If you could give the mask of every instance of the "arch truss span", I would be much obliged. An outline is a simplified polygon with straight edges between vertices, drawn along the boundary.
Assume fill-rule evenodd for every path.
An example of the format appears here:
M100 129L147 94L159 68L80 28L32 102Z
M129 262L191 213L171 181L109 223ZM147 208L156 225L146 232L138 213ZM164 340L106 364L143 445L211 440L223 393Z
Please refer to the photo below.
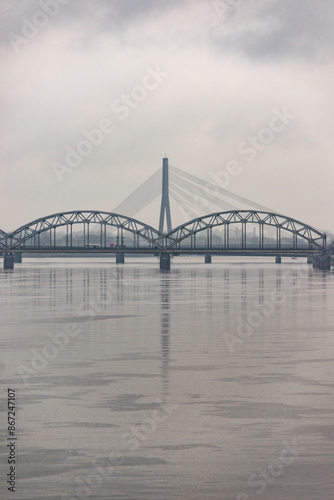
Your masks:
M80 247L107 248L112 246L124 249L126 245L135 248L147 247L160 249L161 234L154 228L135 219L110 212L82 210L58 213L43 217L22 226L8 235L7 246L13 249L36 248L41 249L46 248L64 248L68 249ZM80 236L75 231L77 225L81 225ZM113 231L112 235L107 234L111 227Z
M0 229L0 248L6 248L7 246L7 244L8 234Z
M176 228L165 236L170 240L168 248L203 248L240 249L245 250L249 249L258 250L289 250L294 251L303 250L326 251L326 235L318 230L298 220L275 213L255 210L233 210L222 212L214 213L194 219Z

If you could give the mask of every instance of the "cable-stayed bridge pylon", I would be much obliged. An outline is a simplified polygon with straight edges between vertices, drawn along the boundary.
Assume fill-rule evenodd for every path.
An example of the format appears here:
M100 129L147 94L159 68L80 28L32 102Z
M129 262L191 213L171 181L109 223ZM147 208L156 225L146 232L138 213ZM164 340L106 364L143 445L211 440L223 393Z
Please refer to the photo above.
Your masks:
M183 214L183 222L200 216L219 211L246 209L253 209L269 212L273 210L232 192L214 183L201 178L169 164L169 160L165 157L163 161L163 165L146 180L134 191L111 211L118 214L125 214L130 217L135 217L161 195L161 205L159 219L155 225L161 233L169 233L172 229L172 215L170 197L175 202L177 210Z

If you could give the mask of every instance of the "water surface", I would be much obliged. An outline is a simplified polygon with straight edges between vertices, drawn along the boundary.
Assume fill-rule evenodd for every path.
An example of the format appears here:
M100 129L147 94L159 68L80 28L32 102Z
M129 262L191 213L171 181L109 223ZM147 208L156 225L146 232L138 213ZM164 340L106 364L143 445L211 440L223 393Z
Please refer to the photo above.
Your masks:
M159 272L158 260L127 258L125 265L116 265L112 259L26 259L12 271L0 273L2 399L6 399L8 386L16 390L18 407L17 424L18 481L15 499L44 500L91 498L96 500L201 499L251 500L257 498L272 500L329 500L334 492L333 401L334 373L334 273L314 270L301 260L284 259L280 266L267 259L213 258L212 265L205 265L202 258L173 258L171 272ZM7 492L4 478L7 473L6 450L2 447L1 498L13 498L14 494ZM6 440L6 426L1 429Z

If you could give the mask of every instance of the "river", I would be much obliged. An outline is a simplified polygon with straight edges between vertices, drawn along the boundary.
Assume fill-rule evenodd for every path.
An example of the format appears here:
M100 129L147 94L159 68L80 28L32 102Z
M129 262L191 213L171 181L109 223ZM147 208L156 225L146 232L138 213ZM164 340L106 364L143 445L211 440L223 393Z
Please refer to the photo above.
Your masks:
M49 259L26 259L12 271L0 271L2 401L6 401L8 389L15 391L15 494L7 490L8 446L1 447L1 498L36 500L92 499L97 500L206 500L329 500L334 492L334 334L334 273L315 270L302 259L283 259L280 266L270 258L213 258L212 264L204 264L204 257L172 258L170 272L160 272L157 258L126 258L125 265L116 265L113 258ZM6 419L2 417L3 444L9 442Z

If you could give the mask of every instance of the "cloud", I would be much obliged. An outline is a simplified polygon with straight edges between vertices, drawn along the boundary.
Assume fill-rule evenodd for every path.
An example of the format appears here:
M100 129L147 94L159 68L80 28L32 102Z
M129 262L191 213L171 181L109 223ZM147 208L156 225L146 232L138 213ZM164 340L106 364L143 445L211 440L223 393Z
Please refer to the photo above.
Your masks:
M311 0L306 0L302 3L285 0L240 0L235 8L231 7L227 10L223 9L224 15L213 34L216 45L223 50L239 51L252 59L295 58L313 59L319 57L329 57L332 50L334 38L332 27L334 18L333 5L330 0L325 0L318 2ZM217 3L223 5L223 1Z
M332 117L334 112L332 100L333 76L329 54L333 36L330 26L334 10L331 2L308 0L302 3L285 1L241 0L218 16L214 2L198 0L190 1L71 1L61 6L57 15L16 53L6 37L9 31L20 32L23 17L32 20L40 2L2 2L2 86L0 106L1 118L1 195L0 228L10 230L28 221L50 213L74 209L94 209L109 210L116 205L161 165L161 159L166 152L172 164L207 179L209 172L221 170L231 160L246 162L238 152L238 145L266 127L274 109L286 108L297 117L251 164L245 163L242 174L231 180L230 189L263 205L270 206L320 227L330 228L333 137ZM110 119L116 128L59 184L52 167L53 162L64 162L68 146L74 149L83 138L83 131L97 128L104 117ZM147 91L142 101L136 101L124 121L111 105L130 95L143 84L148 67L157 68L168 74L154 90ZM149 223L157 224L157 214L152 212Z

